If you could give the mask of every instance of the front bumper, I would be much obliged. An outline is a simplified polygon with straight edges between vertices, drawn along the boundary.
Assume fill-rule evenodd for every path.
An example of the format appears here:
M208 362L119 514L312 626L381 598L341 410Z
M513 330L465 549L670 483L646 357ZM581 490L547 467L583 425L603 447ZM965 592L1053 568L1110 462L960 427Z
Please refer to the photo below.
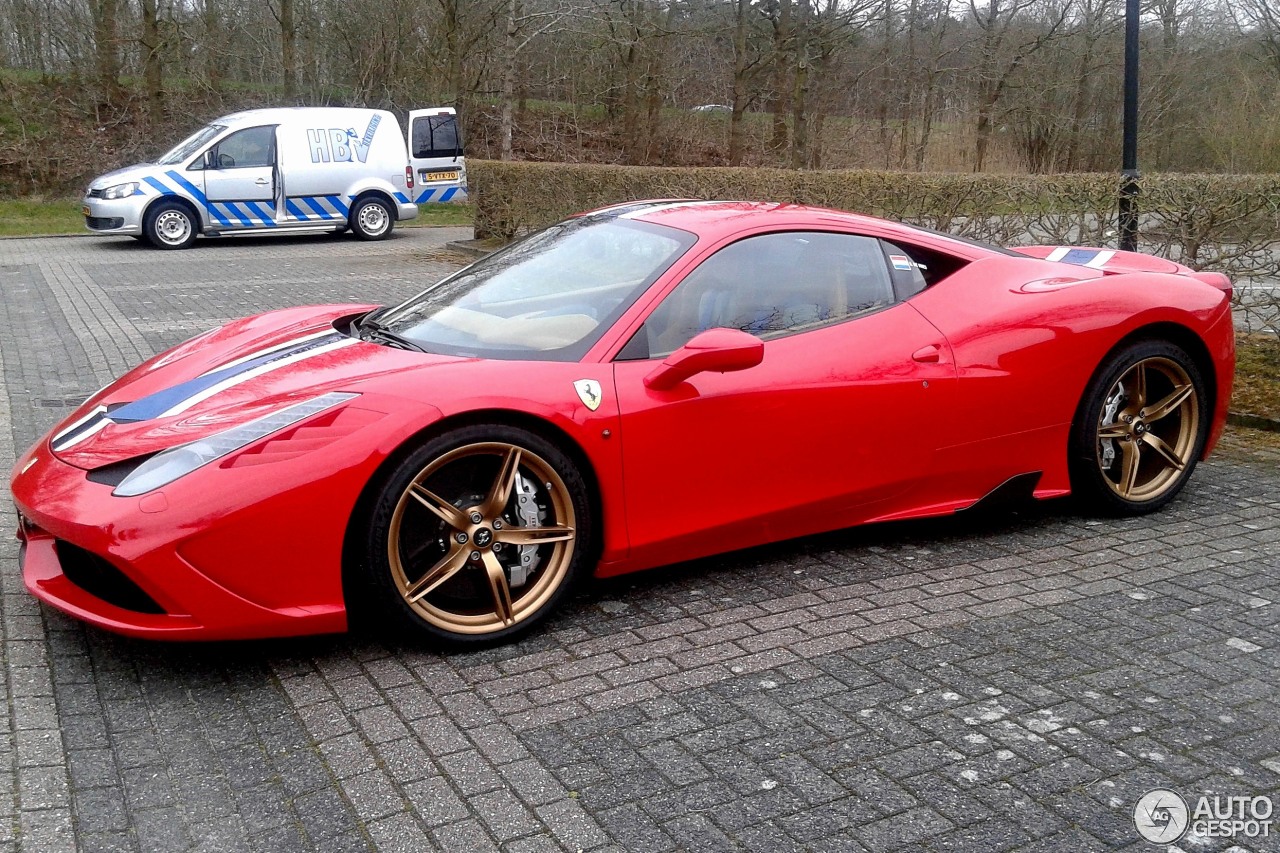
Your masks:
M257 453L270 436L142 496L113 497L111 485L88 480L87 471L58 459L49 449L47 437L18 458L10 486L20 520L21 560L25 586L38 599L83 621L116 633L165 640L249 639L340 632L347 628L342 572L343 544L357 499L380 464L408 435L441 417L434 407L368 394L347 406L354 421L318 450L261 454L241 466L235 458Z
M148 198L146 195L136 194L122 199L107 200L85 196L82 200L82 212L85 216L86 226L92 232L107 235L123 235L138 236L142 234L142 220Z

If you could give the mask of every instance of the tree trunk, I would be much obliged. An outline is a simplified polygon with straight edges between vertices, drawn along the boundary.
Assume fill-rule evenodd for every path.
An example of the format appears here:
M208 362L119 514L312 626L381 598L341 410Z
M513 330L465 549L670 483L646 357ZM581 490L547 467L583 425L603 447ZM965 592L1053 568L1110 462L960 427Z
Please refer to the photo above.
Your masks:
M984 95L980 101L977 113L975 147L974 173L979 173L983 171L988 148L991 128L991 105Z
M507 7L504 58L502 81L500 127L500 159L506 161L513 160L513 116L516 81L515 82L519 8L520 0L508 0Z
M804 168L808 163L807 104L809 60L808 53L809 45L807 12L809 0L801 0L799 25L795 34L794 57L795 55L794 86L792 93L792 115L793 135L790 166L795 169Z
M297 94L296 28L295 28L293 0L280 0L279 22L281 33L281 53L283 96L286 101L296 101Z
M156 4L156 0L141 0L141 8L143 29L141 42L144 49L144 76L149 118L153 127L162 123L164 115L163 92L162 46Z
M629 164L635 164L639 141L640 85L638 68L639 60L638 34L633 27L624 58L624 78L623 97L621 106L623 117L623 135L622 144L625 161Z
M779 0L778 17L774 26L774 52L773 59L774 71L773 90L774 88L772 131L770 149L779 155L786 151L788 143L788 133L787 114L789 106L789 78L791 69L792 37L792 0ZM801 0L803 4L808 0Z
M750 0L736 0L735 7L733 94L732 110L730 123L729 162L731 166L741 165L743 155L744 139L743 117L746 104L747 63L746 50L747 19L750 9Z
M215 0L204 0L201 13L202 32L205 43L203 63L205 82L215 93L220 89L222 81L222 52L224 48L220 16Z
M823 133L825 121L825 113L820 109L811 117L812 131L812 141L810 145L810 168L815 170L822 169L822 155Z
M119 0L92 0L90 8L93 16L96 69L100 100L107 105L120 99L119 77L120 73L120 63L118 51L118 20Z
M883 10L884 22L883 50L879 99L877 110L880 146L884 156L884 168L888 168L890 164L890 142L888 133L889 96L892 80L892 71L890 64L892 52L893 18L893 0L885 0Z
M1071 122L1068 138L1068 148L1065 160L1065 170L1071 172L1075 170L1080 158L1080 138L1087 106L1091 99L1089 73L1092 62L1092 53L1093 43L1090 39L1081 56L1077 70L1076 85L1073 95Z

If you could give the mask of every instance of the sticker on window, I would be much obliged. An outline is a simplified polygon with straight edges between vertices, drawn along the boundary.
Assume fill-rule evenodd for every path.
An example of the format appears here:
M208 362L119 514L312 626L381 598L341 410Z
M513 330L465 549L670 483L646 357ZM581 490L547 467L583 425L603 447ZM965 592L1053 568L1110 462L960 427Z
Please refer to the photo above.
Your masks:
M892 265L895 270L910 271L916 267L909 257L902 255L889 255L889 259Z

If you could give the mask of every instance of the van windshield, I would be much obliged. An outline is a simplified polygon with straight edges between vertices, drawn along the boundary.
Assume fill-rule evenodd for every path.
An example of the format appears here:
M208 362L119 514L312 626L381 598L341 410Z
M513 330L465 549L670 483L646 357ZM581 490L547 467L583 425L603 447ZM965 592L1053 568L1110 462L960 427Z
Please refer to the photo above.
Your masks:
M157 165L172 165L181 164L191 157L202 147L226 129L224 125L211 124L199 130L180 143L156 161Z

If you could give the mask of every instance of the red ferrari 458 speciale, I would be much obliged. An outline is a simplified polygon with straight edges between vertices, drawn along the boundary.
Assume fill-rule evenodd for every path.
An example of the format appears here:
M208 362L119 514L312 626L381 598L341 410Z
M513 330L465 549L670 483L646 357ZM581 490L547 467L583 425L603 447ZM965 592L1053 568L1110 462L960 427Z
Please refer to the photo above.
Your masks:
M52 606L110 631L166 639L265 637L345 630L349 611L401 630L450 641L490 641L527 630L555 608L575 582L863 523L949 514L1013 492L1044 499L1074 493L1100 514L1143 513L1170 502L1219 437L1227 411L1235 355L1228 279L1151 256L1093 248L1039 247L1008 250L860 215L773 203L648 201L578 215L494 253L396 306L334 305L276 311L226 324L147 361L96 395L18 459L12 477L27 588Z

